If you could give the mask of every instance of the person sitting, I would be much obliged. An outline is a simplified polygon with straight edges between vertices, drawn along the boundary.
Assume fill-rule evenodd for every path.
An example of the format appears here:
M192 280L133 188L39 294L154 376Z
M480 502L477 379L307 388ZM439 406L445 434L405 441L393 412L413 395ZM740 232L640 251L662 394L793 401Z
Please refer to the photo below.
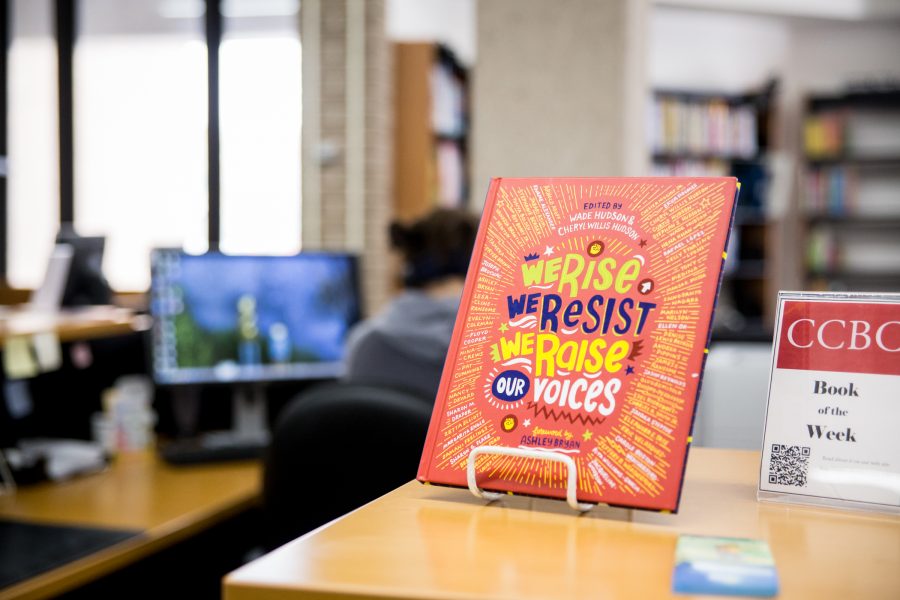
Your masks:
M450 209L438 209L410 225L393 223L390 228L391 245L401 253L403 264L403 291L393 299L380 314L357 325L349 334L345 380L386 386L412 392L432 402L436 396L458 309L467 270L477 231L477 219L466 211Z

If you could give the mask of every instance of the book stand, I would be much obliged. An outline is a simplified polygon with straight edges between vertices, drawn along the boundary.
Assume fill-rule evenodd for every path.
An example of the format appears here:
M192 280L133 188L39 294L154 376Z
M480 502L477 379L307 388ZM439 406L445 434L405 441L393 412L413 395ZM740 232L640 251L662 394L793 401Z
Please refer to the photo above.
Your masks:
M479 488L476 481L475 465L477 457L483 454L493 454L523 458L529 458L559 462L565 465L567 469L566 502L574 510L580 512L586 512L594 508L596 504L578 502L576 496L577 489L576 484L576 469L574 460L569 456L539 449L513 448L498 446L480 446L472 449L468 457L467 470L467 479L469 490L477 497L492 502L504 497L503 493L486 491Z

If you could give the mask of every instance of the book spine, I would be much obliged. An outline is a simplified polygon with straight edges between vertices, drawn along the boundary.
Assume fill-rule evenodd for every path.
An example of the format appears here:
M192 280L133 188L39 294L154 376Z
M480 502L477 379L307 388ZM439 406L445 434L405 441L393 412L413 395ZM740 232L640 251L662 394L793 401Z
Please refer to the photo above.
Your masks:
M447 396L455 368L464 328L468 315L471 298L479 270L488 228L495 206L496 197L502 178L492 178L486 197L485 204L471 258L450 345L448 351L426 438L417 476L418 481L427 481L430 477L430 466L435 453L434 448L436 437L443 421L443 412L447 410L443 400Z

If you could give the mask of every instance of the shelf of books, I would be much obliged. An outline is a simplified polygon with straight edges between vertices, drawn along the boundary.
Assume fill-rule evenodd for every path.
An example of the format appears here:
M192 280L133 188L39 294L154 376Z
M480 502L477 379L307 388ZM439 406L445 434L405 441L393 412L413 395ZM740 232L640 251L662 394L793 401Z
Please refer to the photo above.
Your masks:
M725 94L670 90L658 90L653 93L649 123L653 175L662 176L736 176L742 185L723 278L723 284L715 316L713 337L720 340L771 340L771 316L769 312L767 283L770 274L769 231L767 188L770 176L767 162L769 121L775 87L771 84L761 91L747 94Z
M401 43L395 45L395 208L396 216L402 219L414 219L436 206L461 207L466 205L469 191L468 144L469 119L468 114L468 74L464 67L446 47L430 43Z
M802 212L805 221L806 283L809 289L869 291L900 291L900 90L854 91L839 95L808 98L803 133L805 164L802 194Z

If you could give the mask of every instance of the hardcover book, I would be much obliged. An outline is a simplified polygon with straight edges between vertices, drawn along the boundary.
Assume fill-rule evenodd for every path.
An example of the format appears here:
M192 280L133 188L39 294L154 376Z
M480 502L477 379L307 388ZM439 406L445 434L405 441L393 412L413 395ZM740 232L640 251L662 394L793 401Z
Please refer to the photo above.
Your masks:
M501 178L491 182L418 474L419 481L466 487L468 454L480 445L533 449L568 455L575 461L578 501L669 511L677 511L690 434L739 184L732 178ZM566 497L567 465L535 458L485 454L476 459L477 484L481 489L559 498Z

